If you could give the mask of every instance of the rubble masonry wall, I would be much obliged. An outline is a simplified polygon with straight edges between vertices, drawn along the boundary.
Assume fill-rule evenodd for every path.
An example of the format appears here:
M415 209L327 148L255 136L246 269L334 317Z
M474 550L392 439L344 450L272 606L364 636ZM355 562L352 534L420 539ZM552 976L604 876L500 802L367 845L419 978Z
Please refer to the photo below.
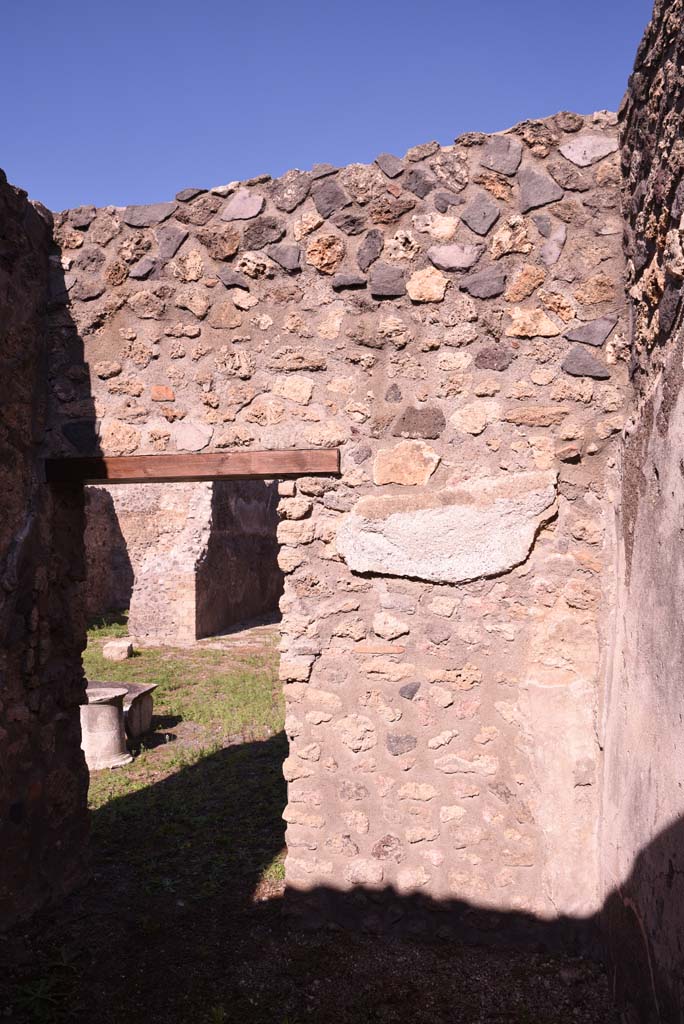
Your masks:
M85 630L79 590L83 572L81 491L49 491L42 481L41 445L45 435L47 402L47 349L46 308L51 227L48 211L30 204L25 193L8 185L0 171L0 493L0 825L0 927L4 927L68 891L82 877L87 827L86 803L87 773L80 747L79 704L83 690L80 652L84 644Z
M636 394L621 453L621 489L614 654L606 709L605 794L602 827L603 883L608 896L605 916L614 988L621 1004L632 1006L632 1020L679 1020L684 1002L682 951L684 944L684 797L682 793L682 677L684 669L684 562L682 536L684 416L682 315L684 180L684 146L682 124L684 41L681 1L658 2L638 54L621 113L621 132L628 280L633 326L631 358Z
M146 207L71 210L56 217L53 294L50 452L56 454L188 452L321 446L342 448L342 477L281 484L279 559L284 575L281 673L288 709L287 883L311 916L335 914L330 893L355 891L348 907L367 924L400 927L395 897L422 896L431 909L451 901L455 927L481 934L477 908L583 921L600 907L598 826L601 785L601 702L613 584L616 443L629 393L616 118L602 112L586 117L565 113L493 136L467 134L453 146L418 145L401 160L384 155L372 166L317 167L205 191L188 188L173 201Z

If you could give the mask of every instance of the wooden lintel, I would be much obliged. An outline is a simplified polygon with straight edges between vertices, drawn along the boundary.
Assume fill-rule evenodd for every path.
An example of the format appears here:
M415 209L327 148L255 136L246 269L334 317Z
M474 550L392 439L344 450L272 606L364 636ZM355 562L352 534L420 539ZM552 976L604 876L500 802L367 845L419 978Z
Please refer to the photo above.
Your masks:
M45 463L45 482L80 484L211 481L225 479L267 479L303 476L338 475L340 471L340 454L338 449L292 449L277 451L235 451L223 453L174 454L135 456L48 459Z

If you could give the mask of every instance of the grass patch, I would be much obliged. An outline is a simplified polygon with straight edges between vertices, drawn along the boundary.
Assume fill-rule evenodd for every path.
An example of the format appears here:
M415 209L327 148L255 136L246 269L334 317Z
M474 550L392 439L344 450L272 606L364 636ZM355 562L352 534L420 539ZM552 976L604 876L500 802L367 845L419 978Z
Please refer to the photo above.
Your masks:
M215 738L238 737L250 739L280 731L284 720L283 700L277 676L278 656L275 641L258 653L191 648L144 648L135 657L119 664L102 658L100 641L102 636L100 632L91 634L83 659L86 676L92 681L156 683L155 714L160 717L169 717L210 727Z
M277 883L285 882L285 875L284 852L281 852L262 872L261 878L264 882Z
M278 677L277 636L266 635L257 650L234 643L224 649L155 647L139 649L135 657L119 664L102 658L102 644L119 630L125 634L125 618L117 622L100 620L91 627L83 660L88 680L109 683L126 682L155 683L153 732L144 738L132 764L114 771L93 772L90 780L89 805L93 813L93 833L101 863L120 858L121 835L136 836L135 845L127 849L128 864L144 873L147 890L160 893L192 892L196 898L216 894L220 879L239 871L253 886L282 884L282 807L284 795L280 766L287 752L280 737L284 721L284 703ZM176 856L193 846L193 859L186 864Z
M88 633L89 641L94 640L117 638L121 638L128 635L128 611L106 613L91 620L88 626Z

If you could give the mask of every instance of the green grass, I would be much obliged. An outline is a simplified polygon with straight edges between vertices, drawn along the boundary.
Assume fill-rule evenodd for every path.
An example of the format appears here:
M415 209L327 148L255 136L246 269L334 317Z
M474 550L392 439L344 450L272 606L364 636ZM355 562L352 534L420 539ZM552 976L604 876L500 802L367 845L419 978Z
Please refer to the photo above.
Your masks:
M128 632L128 611L107 613L97 617L89 622L88 633L89 641L92 640L116 638L127 636Z
M99 631L92 634L83 658L86 676L92 681L157 683L154 699L156 716L175 717L209 727L223 736L235 735L247 739L279 731L283 726L283 701L277 677L277 653L274 642L263 654L234 654L230 651L200 649L148 648L138 651L135 657L121 663L114 663L102 658L100 639L102 635Z
M83 662L87 678L92 681L155 683L153 732L143 740L132 764L116 770L91 773L89 796L94 835L102 859L117 858L117 835L136 834L136 848L126 850L130 866L137 864L152 891L192 891L203 897L215 894L219 879L240 872L254 883L280 884L284 879L282 839L259 835L259 822L280 822L282 787L281 764L285 753L280 740L284 722L284 704L277 671L278 657L276 637L266 636L257 651L234 643L223 649L157 647L139 649L133 658L119 664L102 657L102 644L113 635L126 635L125 617L92 623ZM180 852L190 840L194 845L194 864L171 869L161 866L159 851L168 844ZM252 765L259 763L259 774L251 785ZM196 855L206 841L206 857ZM262 814L246 814L260 805ZM248 801L239 815L233 809ZM226 822L225 808L233 808Z

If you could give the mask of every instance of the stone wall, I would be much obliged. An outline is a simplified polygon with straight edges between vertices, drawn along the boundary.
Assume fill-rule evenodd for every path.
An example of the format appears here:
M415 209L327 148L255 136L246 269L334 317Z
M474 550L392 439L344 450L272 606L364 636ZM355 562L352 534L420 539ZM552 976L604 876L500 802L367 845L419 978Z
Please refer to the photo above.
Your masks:
M120 521L124 517L116 505L116 490L98 486L90 486L85 489L85 525L86 583L86 610L90 620L109 613L129 610L134 582L134 573L128 549L128 543Z
M112 610L130 609L129 628L131 635L149 642L191 642L200 637L216 634L248 619L277 611L283 576L277 564L277 485L260 481L238 481L209 483L124 485L88 488L86 512L87 600L89 615L96 616Z
M144 207L71 210L55 218L65 277L58 371L53 379L51 451L55 454L189 452L242 448L342 447L342 477L281 484L279 537L284 583L281 674L288 704L288 887L314 915L333 892L354 890L354 914L378 924L383 892L534 915L541 920L589 917L599 904L597 826L601 776L598 731L608 609L612 600L614 452L627 392L618 156L614 116L562 114L491 137L471 133L446 148L431 142L369 166L329 167L179 194L175 201ZM402 913L394 904L384 922L396 925ZM65 322L77 328L65 344Z
M209 540L197 564L196 589L196 632L199 637L215 635L236 624L277 613L283 589L283 574L278 565L277 527L278 489L276 481L218 481L213 484Z
M71 888L81 875L85 842L87 777L80 745L78 709L83 686L80 656L85 634L77 585L83 571L80 493L49 491L43 483L39 449L45 431L47 362L46 327L50 217L46 211L29 203L25 193L8 185L0 171L0 488L2 495L0 522L0 851L0 929Z
M684 409L681 304L684 263L682 236L684 205L684 142L682 138L684 39L681 2L656 3L653 20L641 45L622 111L622 151L629 287L633 308L632 358L638 399L626 431L622 461L622 486L615 653L606 712L606 761L603 818L604 883L607 894L606 923L616 993L632 1021L680 1021L684 999L682 952L684 945L684 795L682 791L682 676L684 672L684 557L682 551Z

